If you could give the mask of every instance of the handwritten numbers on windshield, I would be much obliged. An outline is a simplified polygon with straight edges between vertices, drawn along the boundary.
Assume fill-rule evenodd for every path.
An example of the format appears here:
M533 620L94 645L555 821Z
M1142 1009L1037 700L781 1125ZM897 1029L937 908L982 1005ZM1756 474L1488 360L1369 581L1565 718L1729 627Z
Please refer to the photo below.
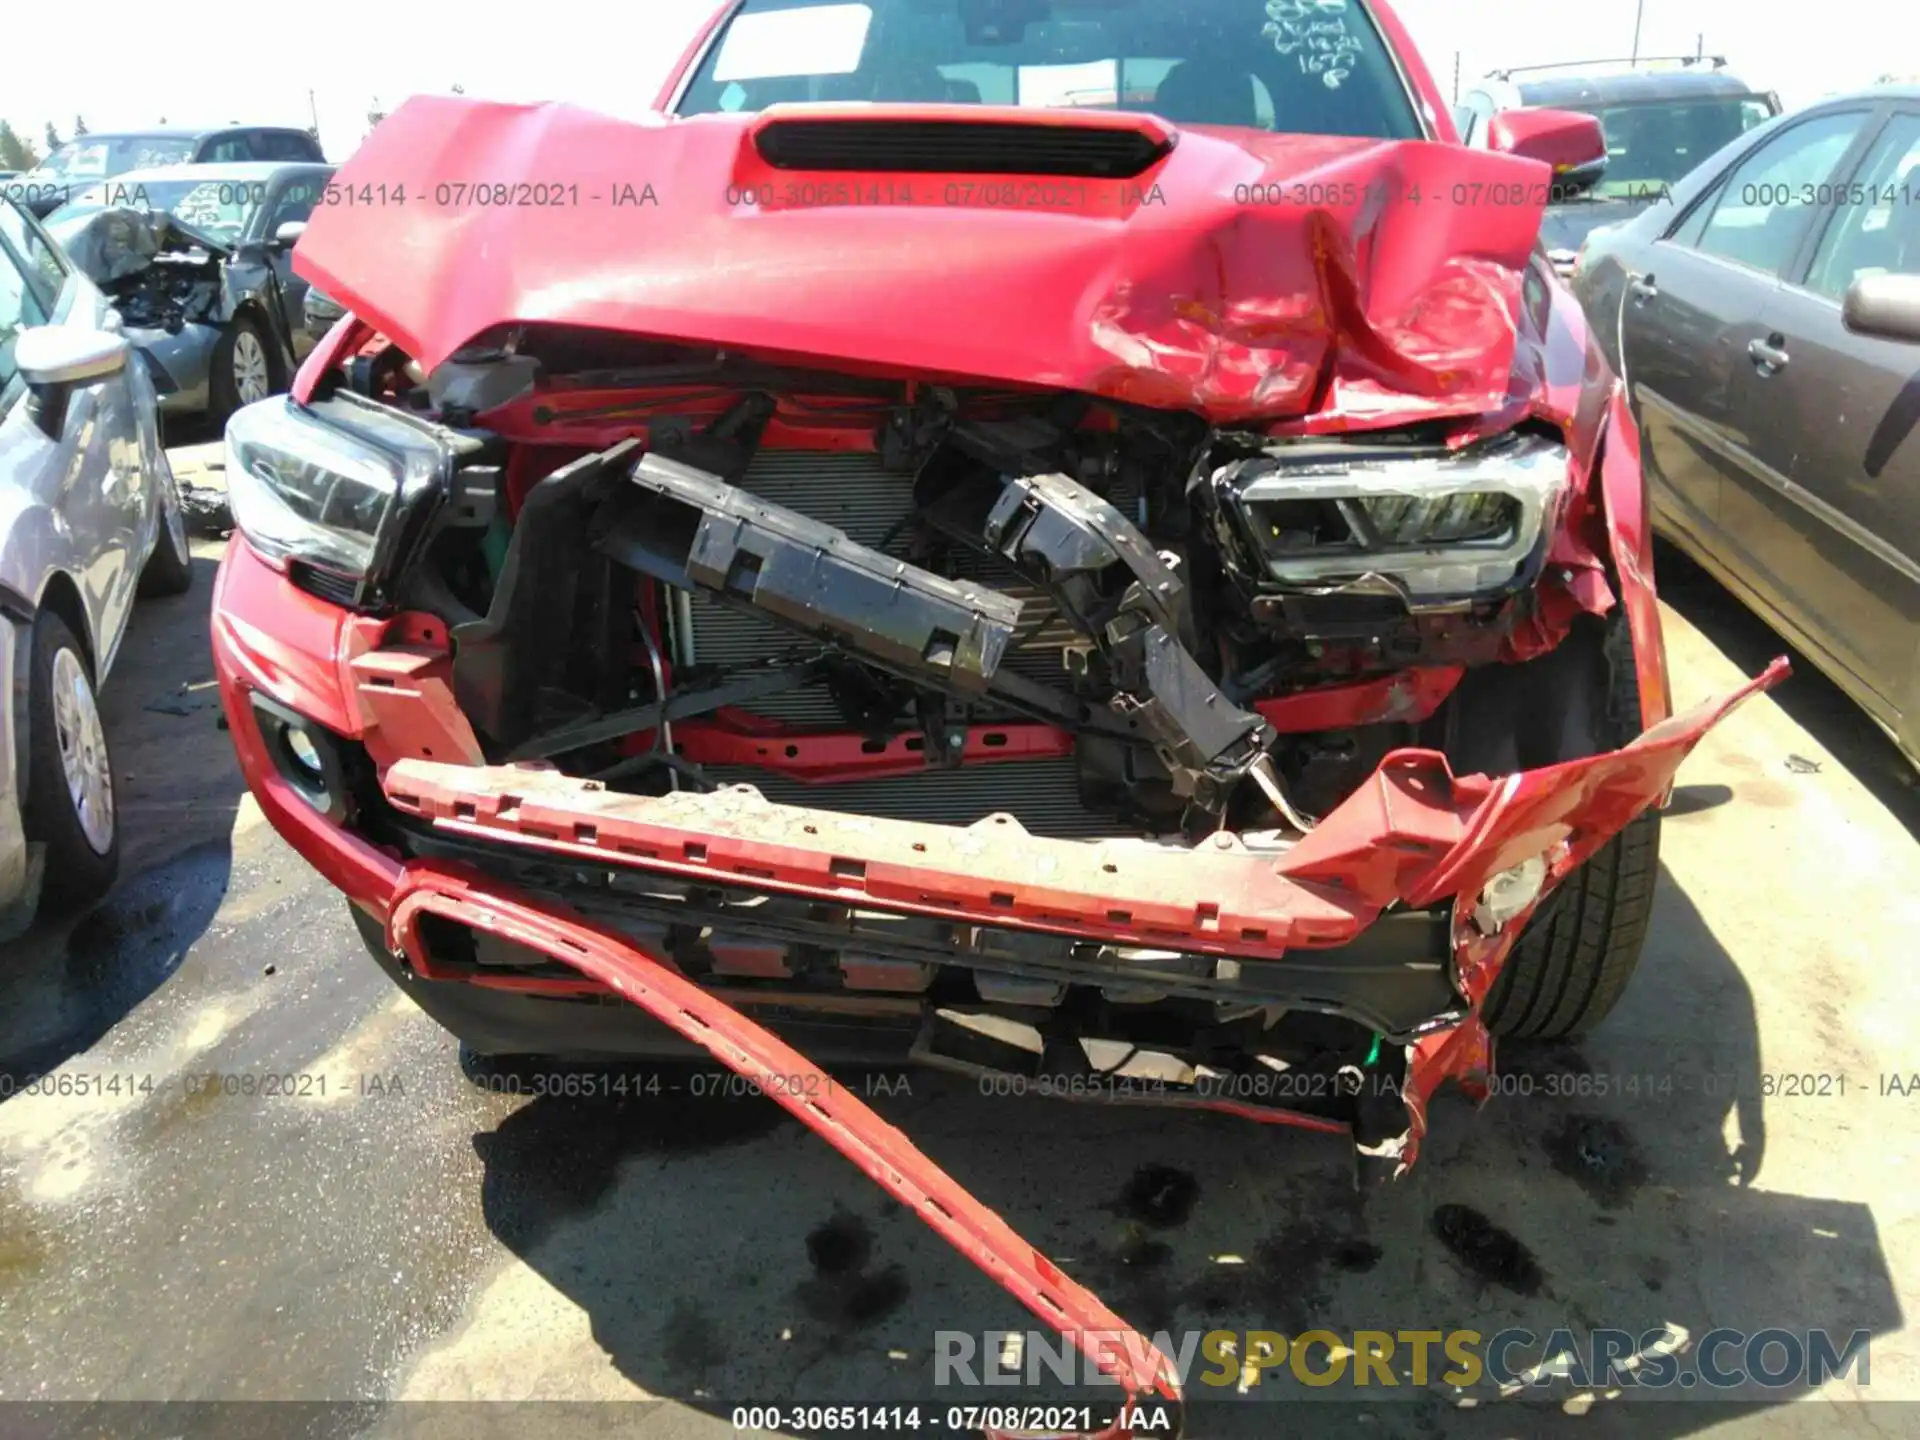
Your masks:
M1302 74L1317 75L1329 89L1336 89L1351 74L1355 59L1361 51L1360 41L1347 30L1344 14L1348 0L1266 0L1265 9L1269 19L1262 32L1282 55L1296 56Z

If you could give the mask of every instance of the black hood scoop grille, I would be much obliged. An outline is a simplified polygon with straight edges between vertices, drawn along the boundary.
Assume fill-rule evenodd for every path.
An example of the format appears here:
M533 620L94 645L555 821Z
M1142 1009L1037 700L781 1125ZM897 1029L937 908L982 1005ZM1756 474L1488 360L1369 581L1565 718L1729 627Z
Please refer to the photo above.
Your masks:
M923 119L794 119L768 120L756 134L759 155L775 169L820 172L1037 175L1122 180L1140 175L1172 149L1172 137L1135 127Z

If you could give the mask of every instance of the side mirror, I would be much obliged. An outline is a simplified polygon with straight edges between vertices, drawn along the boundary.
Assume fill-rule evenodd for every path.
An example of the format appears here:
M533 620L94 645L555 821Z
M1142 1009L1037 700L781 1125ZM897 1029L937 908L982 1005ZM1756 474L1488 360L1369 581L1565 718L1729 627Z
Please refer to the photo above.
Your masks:
M35 326L21 331L16 340L14 358L17 370L31 392L29 415L50 438L60 438L70 398L75 389L122 373L128 362L131 348L123 335L94 329L65 326Z
M1902 341L1920 342L1920 274L1881 273L1864 276L1854 281L1845 294L1842 310L1843 324L1848 331L1858 334Z
M274 247L281 249L290 249L296 245L307 227L307 221L289 221L280 225L276 230L273 237Z
M1551 166L1554 199L1569 198L1592 187L1603 177L1608 157L1604 132L1597 117L1580 112L1538 108L1501 111L1488 122L1487 149L1541 161Z

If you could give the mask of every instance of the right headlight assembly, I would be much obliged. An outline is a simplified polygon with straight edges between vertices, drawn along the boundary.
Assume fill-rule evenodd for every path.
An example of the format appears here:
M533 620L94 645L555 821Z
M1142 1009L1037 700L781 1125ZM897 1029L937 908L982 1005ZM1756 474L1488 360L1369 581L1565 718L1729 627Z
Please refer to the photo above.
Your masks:
M228 420L226 478L235 524L258 554L289 572L299 585L335 603L356 607L377 606L386 600L382 586L417 527L412 522L425 501L446 489L454 463L454 449L430 425L348 393L305 407L281 395L242 408Z
M1452 452L1321 441L1284 446L1227 466L1214 476L1218 495L1276 587L1323 591L1373 579L1398 592L1417 610L1499 597L1529 585L1537 574L1569 475L1569 454L1564 444L1542 433L1514 432Z

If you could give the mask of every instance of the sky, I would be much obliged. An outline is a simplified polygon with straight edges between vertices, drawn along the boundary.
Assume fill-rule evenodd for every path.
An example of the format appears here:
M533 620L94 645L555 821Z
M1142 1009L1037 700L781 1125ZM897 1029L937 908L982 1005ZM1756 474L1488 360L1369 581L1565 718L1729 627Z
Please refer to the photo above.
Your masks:
M77 112L94 131L154 124L310 123L309 89L329 159L344 159L366 132L368 111L394 109L409 93L446 93L458 84L467 95L517 101L564 99L621 115L643 109L715 0L548 0L524 10L469 3L464 30L459 8L341 1L325 5L274 3L246 7L246 22L183 26L146 0L88 0L87 30L116 40L96 53L80 46L49 51L67 62L14 66L0 86L0 114L44 149L42 130L49 120L67 137ZM1822 0L1817 26L1800 6L1757 0L1644 0L1641 54L1692 53L1700 39L1757 89L1776 89L1790 107L1871 82L1888 69L1920 75L1920 5L1883 0ZM1459 52L1463 85L1495 66L1626 55L1632 47L1636 0L1597 0L1518 6L1511 0L1399 0L1397 7L1446 94ZM509 28L491 22L523 17Z

